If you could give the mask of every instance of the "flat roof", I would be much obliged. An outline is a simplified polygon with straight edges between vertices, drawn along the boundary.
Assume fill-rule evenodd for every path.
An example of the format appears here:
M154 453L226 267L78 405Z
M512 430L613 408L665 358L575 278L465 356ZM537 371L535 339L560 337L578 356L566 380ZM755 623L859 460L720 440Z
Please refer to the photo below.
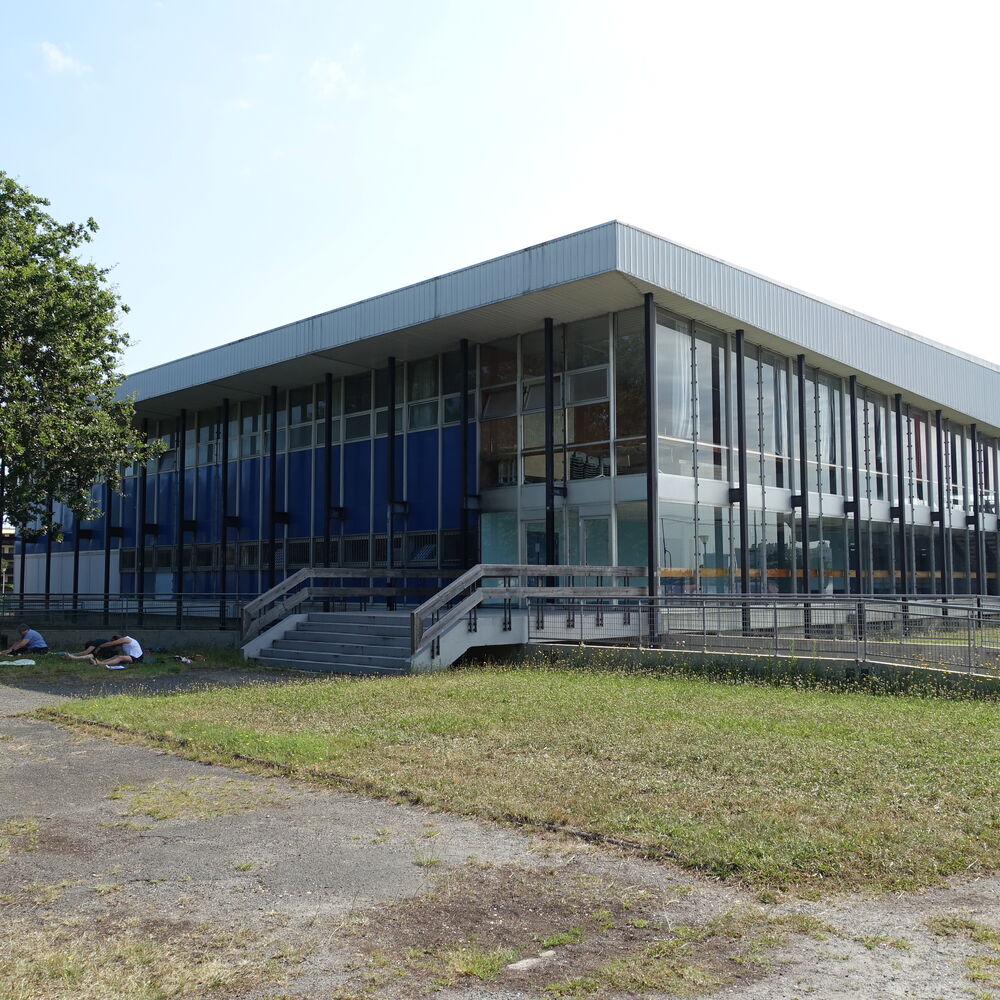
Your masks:
M388 355L408 361L456 346L462 338L483 342L539 328L546 316L560 323L639 305L645 292L652 292L657 304L722 330L746 329L748 338L783 354L805 353L808 362L838 374L857 373L862 382L875 388L900 391L921 405L1000 430L1000 366L823 300L621 222L612 221L285 325L129 375L120 394L135 394L140 413L167 415L179 408L215 405L222 396L239 399L267 392L272 384L281 388L317 381L322 373L343 374L384 365Z

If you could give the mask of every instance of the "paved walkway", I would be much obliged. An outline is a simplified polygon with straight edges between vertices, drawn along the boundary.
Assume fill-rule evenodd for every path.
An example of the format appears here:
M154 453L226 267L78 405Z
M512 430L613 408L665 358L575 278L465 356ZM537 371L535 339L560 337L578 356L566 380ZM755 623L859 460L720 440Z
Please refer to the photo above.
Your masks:
M117 930L130 920L155 914L162 925L223 927L306 950L307 958L289 970L286 983L242 996L327 997L353 991L365 942L343 929L357 923L373 936L390 927L392 940L413 941L430 932L486 940L507 922L565 931L569 902L596 878L612 896L623 886L648 890L661 926L697 924L755 901L735 889L664 866L617 858L593 848L552 838L542 840L490 825L287 780L195 763L156 749L88 736L18 713L93 689L26 686L0 688L0 830L11 821L33 824L34 834L10 840L10 857L0 863L0 940L13 920L48 928L63 919ZM964 959L982 948L963 937L936 937L926 928L929 915L957 913L994 924L1000 921L1000 879L987 879L909 897L795 905L838 929L834 935L794 935L774 953L770 970L740 977L716 996L763 1000L803 996L832 1000L860 997L968 998L971 986ZM584 944L553 947L534 972L505 972L496 983L465 977L435 996L497 1000L538 996L539 985L566 977ZM434 986L403 978L375 996L422 996ZM146 681L145 688L166 692L192 683L191 674ZM536 878L557 889L526 897L522 888ZM448 887L456 879L479 888L449 896ZM893 951L878 940L906 941ZM485 916L480 895L491 898ZM224 681L245 682L237 673Z

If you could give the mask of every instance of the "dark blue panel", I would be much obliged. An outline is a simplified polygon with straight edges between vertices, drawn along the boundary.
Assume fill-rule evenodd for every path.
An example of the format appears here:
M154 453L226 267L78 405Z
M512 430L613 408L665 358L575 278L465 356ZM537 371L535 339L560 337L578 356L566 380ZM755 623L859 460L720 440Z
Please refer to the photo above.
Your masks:
M149 543L161 546L174 544L175 536L177 472L168 472L159 474L149 479L149 484L155 491L157 499L157 516L158 532L155 538L150 538Z
M135 572L124 572L120 574L120 582L119 593L128 594L134 593L135 589Z
M311 484L313 451L298 451L290 454L288 458L290 465L287 508L290 518L288 533L292 537L305 537L313 535L311 505L313 489Z
M325 462L325 450L321 448L316 450L316 468L313 489L315 504L315 535L320 537L324 534L323 509L325 501L325 480L324 476ZM331 463L332 467L331 486L331 506L340 506L339 489L340 472L339 463L339 445L331 448ZM338 535L340 528L339 521L331 519L330 524L332 535Z
M239 496L240 536L241 540L253 540L259 538L259 487L260 459L250 458L239 463Z
M258 590L257 575L256 571L241 571L237 573L238 579L238 589L241 594L257 594Z
M345 534L367 534L370 529L370 492L371 450L369 441L361 441L344 444L344 478Z
M194 540L199 543L215 542L218 538L218 513L217 492L219 472L219 466L203 466L196 469L196 479L195 494L196 498L197 524Z
M460 526L460 505L461 501L460 478L460 427L450 426L442 430L442 470L441 483L442 505L442 530L457 530Z
M123 484L124 494L121 510L121 523L123 527L122 546L131 548L136 546L138 498L138 480L134 477L128 477Z
M427 430L408 434L407 439L407 488L408 512L405 524L408 531L437 530L438 508L438 430Z

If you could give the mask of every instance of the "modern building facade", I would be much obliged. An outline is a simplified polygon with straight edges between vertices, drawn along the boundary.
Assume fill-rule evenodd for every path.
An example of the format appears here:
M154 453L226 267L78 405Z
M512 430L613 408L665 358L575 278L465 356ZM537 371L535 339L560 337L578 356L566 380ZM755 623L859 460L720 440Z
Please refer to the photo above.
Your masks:
M15 582L26 593L259 594L302 565L405 567L442 572L482 562L651 566L651 589L661 593L999 593L996 482L1000 425L1000 368L824 302L621 223L612 222L132 375L125 383L143 427L166 448L147 468L128 468L123 497L94 488L108 515L79 525L66 515L63 540L18 541Z

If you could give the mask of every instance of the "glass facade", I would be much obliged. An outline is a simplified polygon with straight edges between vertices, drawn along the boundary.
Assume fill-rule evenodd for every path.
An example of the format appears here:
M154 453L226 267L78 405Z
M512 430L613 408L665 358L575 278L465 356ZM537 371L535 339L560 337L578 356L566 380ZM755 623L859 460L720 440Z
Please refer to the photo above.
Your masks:
M650 384L656 399L657 536L660 583L663 593L736 593L744 572L754 593L997 593L997 439L902 398L898 418L895 398L860 381L852 400L847 374L805 366L801 402L796 358L746 337L740 387L734 335L658 308L655 314L655 373L646 369L643 307L553 327L553 479L562 487L556 500L556 553L563 564L647 566L646 399ZM373 567L387 564L387 487L388 370L383 368L334 377L328 394L325 382L282 388L274 414L270 394L230 400L227 420L220 402L148 423L149 437L163 441L164 452L145 469L145 510L139 511L140 469L128 470L124 496L114 504L114 548L123 592L135 590L142 544L146 593L173 591L181 573L186 592L212 592L220 565L230 571L233 592L257 593L266 588L272 468L277 476L274 562L278 578L309 563ZM537 563L545 560L546 378L544 332L531 329L470 347L467 493L482 497L471 552L483 561ZM462 415L462 354L454 349L398 364L395 377L396 481L393 564L444 568L459 565L462 499L459 425ZM104 552L100 523L77 538L67 516L65 538L52 546L56 558L73 551ZM746 439L746 507L729 494L739 483L736 449L741 425ZM331 549L324 550L326 482L332 491ZM800 445L804 445L807 516L802 516ZM222 511L222 475L228 478L228 510ZM43 542L27 544L28 556L40 556ZM223 512L234 522L221 541Z

